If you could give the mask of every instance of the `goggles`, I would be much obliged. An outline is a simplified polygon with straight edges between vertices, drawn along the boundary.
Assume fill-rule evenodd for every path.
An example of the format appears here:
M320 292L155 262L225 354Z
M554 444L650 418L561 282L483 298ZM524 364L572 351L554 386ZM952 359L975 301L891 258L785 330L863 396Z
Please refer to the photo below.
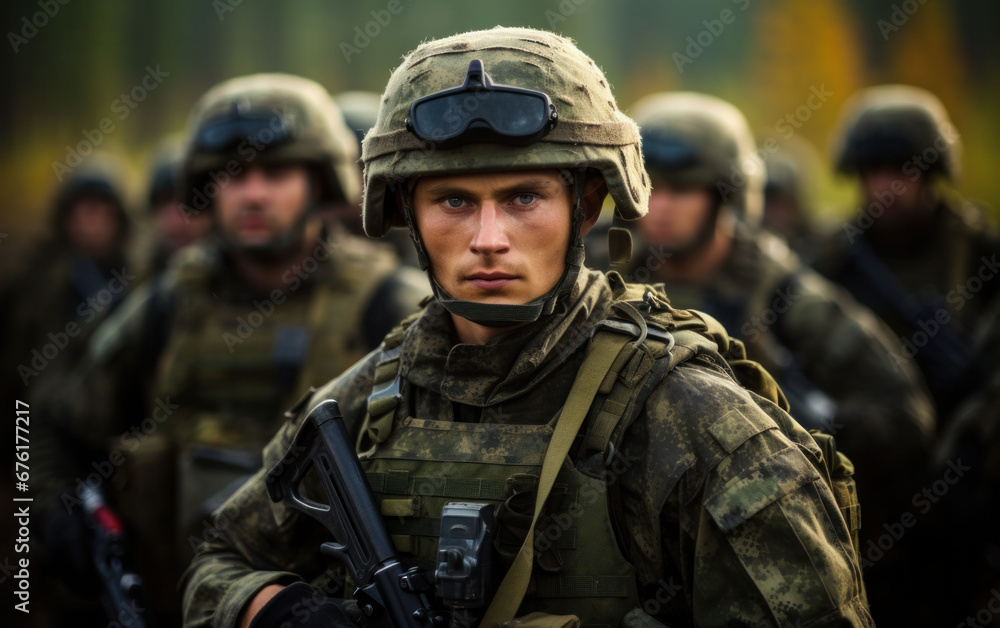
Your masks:
M558 116L555 106L546 93L510 86L494 84L483 68L482 62L478 59L470 62L465 81L462 85L423 97L412 103L406 121L406 129L420 139L445 147L475 142L495 142L519 145L529 144L542 138L557 124Z
M642 133L642 151L644 160L647 164L664 168L683 168L695 165L698 156L696 150L688 143L671 136Z
M197 132L195 142L197 148L209 152L219 152L237 147L241 142L251 141L257 145L273 145L282 143L292 138L292 131L281 116L258 113L240 113L235 106L227 115L206 121Z

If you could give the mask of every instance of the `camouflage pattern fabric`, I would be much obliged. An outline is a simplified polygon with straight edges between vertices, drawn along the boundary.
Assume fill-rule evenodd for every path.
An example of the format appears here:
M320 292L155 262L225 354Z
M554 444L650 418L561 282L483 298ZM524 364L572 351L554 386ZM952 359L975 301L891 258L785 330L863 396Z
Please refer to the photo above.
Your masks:
M625 524L643 612L668 624L781 626L792 625L871 625L849 533L831 491L808 458L819 451L814 440L775 406L752 396L733 381L721 358L708 355L682 363L655 387L635 421L624 436L620 456L628 462L619 475ZM416 416L445 421L539 425L552 419L573 383L590 329L609 315L611 290L603 275L583 272L562 314L546 317L478 346L455 343L449 315L434 301L407 330L400 363L405 406ZM202 547L185 576L185 626L233 626L252 595L268 584L306 580L326 591L336 569L318 553L325 534L289 508L268 500L261 470L216 513L213 537ZM265 449L265 466L275 464L285 452L302 417L323 399L337 399L352 432L360 430L379 355L376 351L316 393Z

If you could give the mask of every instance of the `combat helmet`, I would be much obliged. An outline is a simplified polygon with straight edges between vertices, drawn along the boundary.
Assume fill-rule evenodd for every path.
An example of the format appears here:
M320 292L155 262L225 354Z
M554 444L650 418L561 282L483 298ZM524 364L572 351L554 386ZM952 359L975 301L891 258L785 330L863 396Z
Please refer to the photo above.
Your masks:
M707 187L715 190L722 205L729 208L746 223L758 226L762 216L765 169L757 152L753 135L743 114L734 105L715 97L695 92L671 92L647 96L634 105L631 113L641 128L644 161L650 172L679 187Z
M356 167L357 153L356 142L328 92L318 83L302 77L278 73L252 75L228 80L212 88L195 104L190 117L183 159L183 191L187 204L198 211L206 209L214 195L216 180L254 163L298 161L314 166L320 187L319 202L338 202L357 203L360 197L360 184Z
M402 183L421 175L531 169L557 169L571 175L578 195L564 275L549 293L524 305L490 305L458 301L443 292L431 276L434 293L450 312L481 324L499 326L530 321L552 312L559 297L571 290L583 261L581 193L585 169L598 170L606 183L618 217L632 220L646 214L650 186L642 165L639 134L635 123L619 110L603 72L567 38L536 29L499 27L426 42L405 56L386 86L376 124L363 142L365 188L363 204L364 232L379 238L393 226L408 225L416 243L422 268L429 268Z
M52 227L58 242L64 243L68 241L66 219L74 204L83 197L94 196L107 200L113 208L120 225L118 237L123 242L132 223L126 207L126 194L124 177L127 171L124 163L115 153L96 151L64 179L56 192L53 200Z
M853 95L844 106L834 137L834 160L837 171L846 174L854 173L872 166L887 165L902 168L911 159L920 158L924 164L929 164L928 172L942 174L953 183L958 180L961 168L961 140L941 101L929 91L916 87L897 84L878 86L862 90Z

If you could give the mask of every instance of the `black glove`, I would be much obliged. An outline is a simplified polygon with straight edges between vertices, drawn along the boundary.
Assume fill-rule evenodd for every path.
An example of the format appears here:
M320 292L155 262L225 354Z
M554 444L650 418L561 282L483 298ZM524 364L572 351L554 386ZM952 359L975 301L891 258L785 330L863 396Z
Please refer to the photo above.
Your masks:
M250 628L277 628L284 625L307 628L356 628L341 608L341 600L326 597L304 582L296 582L284 588L268 601L266 605L259 611L250 623Z

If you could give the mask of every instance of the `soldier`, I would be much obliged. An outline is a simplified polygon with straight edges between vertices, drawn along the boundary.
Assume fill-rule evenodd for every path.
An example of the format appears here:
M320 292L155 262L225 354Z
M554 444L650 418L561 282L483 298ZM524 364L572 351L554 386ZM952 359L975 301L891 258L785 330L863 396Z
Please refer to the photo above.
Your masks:
M125 245L130 229L130 220L125 208L122 166L113 154L97 153L68 175L56 192L51 215L51 237L37 248L20 273L11 279L2 290L3 326L7 333L2 352L2 363L5 367L4 398L25 400L29 393L35 398L42 382L59 380L68 373L85 350L87 339L133 286L130 267L126 267Z
M50 505L48 553L57 555L72 536L79 504L72 491L75 484L98 484L109 494L131 529L136 562L146 579L150 605L169 616L180 614L175 582L206 527L205 517L260 465L259 454L282 409L311 388L337 375L378 344L386 331L414 309L429 289L421 272L400 268L394 256L383 247L325 228L317 212L326 203L357 202L360 190L353 139L326 91L313 81L289 75L263 74L227 80L207 92L193 108L183 159L183 211L210 214L215 243L183 250L165 273L143 287L101 328L70 386L44 408L36 456L44 491L39 500Z
M184 211L179 180L183 148L181 138L168 138L157 149L150 168L147 206L155 231L155 241L152 246L152 256L146 274L155 275L164 271L173 255L185 246L202 241L211 233L211 220L208 212Z
M940 101L926 90L902 85L888 85L866 89L856 94L845 104L835 139L836 169L857 178L863 202L857 214L828 238L815 265L820 272L841 285L889 325L902 342L902 351L891 354L894 364L915 364L922 371L941 417L947 417L964 396L984 384L985 371L974 363L971 336L978 320L1000 288L996 280L998 240L985 229L982 216L975 207L950 193L944 184L957 182L960 171L961 141Z
M934 428L934 412L913 368L894 369L886 354L901 348L876 317L802 263L779 238L760 228L764 173L744 116L731 104L701 93L652 94L632 108L642 131L645 163L653 185L649 215L636 223L641 252L628 266L631 277L665 281L673 306L705 310L746 343L747 354L774 375L789 400L792 416L805 427L835 434L838 445L856 465L859 496L863 509L861 546L868 549L884 531L882 525L896 520L916 486L917 473L929 454ZM879 575L890 563L902 560L902 547L865 571L874 610L881 593Z
M408 224L436 295L418 317L411 317L360 363L290 410L290 420L265 449L265 463L274 466L309 410L328 398L338 400L384 512L403 559L424 568L436 561L436 520L449 498L499 505L495 579L502 582L481 625L492 626L532 612L537 625L561 625L568 621L607 625L726 624L785 626L799 622L871 626L849 533L829 486L816 472L821 459L817 443L776 405L741 388L718 351L738 350L711 319L670 308L659 292L584 268L582 235L593 225L608 193L623 219L644 215L650 186L644 173L637 126L618 109L602 71L567 39L544 31L498 27L424 43L406 56L389 80L376 125L365 139L364 229L374 237L396 224ZM185 577L185 621L188 626L278 626L288 619L308 626L347 621L332 601L304 613L317 588L329 596L336 573L317 548L327 537L286 504L269 502L261 471L216 514L215 537L202 546ZM548 493L538 469L560 469L545 517L567 527L531 523L535 492ZM529 543L557 528L533 555Z
M812 146L799 136L778 139L771 136L758 139L758 144L765 148L760 151L765 162L766 176L762 222L762 226L785 239L791 249L806 263L815 255L818 235L814 221L815 203L814 198L821 167L819 156ZM775 142L775 150L767 150L771 142Z

